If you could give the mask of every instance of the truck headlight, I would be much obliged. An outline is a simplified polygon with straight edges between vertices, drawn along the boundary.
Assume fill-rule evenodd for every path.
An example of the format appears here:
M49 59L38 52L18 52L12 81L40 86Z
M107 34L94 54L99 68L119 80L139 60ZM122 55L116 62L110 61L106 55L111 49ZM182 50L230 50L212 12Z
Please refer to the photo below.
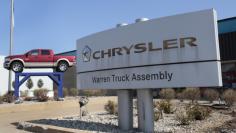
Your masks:
M10 61L10 58L5 58L6 63L8 61Z

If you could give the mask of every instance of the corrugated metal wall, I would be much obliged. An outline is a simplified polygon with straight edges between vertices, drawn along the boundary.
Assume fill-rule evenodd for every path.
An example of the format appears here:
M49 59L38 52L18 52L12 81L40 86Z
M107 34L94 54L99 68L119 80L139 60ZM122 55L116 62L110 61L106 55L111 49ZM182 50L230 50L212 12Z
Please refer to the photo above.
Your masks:
M236 32L231 32L229 33L220 34L219 36L219 40L220 50L221 60L223 61L236 60Z

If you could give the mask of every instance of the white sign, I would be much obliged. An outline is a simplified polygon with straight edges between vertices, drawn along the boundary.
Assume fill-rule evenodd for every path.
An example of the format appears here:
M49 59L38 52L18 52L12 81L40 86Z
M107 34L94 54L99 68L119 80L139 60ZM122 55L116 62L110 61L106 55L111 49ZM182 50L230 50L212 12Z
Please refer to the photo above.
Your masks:
M217 19L215 11L211 9L202 11L167 17L140 22L121 27L108 30L91 35L77 40L77 87L80 89L128 89L151 88L176 87L197 87L218 86L222 86L220 57L219 50L217 24Z

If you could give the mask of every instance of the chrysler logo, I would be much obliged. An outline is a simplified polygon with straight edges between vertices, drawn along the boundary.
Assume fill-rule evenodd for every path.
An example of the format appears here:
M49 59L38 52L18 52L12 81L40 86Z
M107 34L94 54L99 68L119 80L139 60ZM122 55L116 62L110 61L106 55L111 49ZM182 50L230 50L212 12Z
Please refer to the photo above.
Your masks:
M138 54L146 52L161 52L165 50L182 48L180 49L182 49L186 47L194 47L198 46L197 43L197 38L195 37L190 37L192 36L188 37L175 38L161 41L163 43L157 44L156 44L150 41L149 42L145 42L137 43L129 45L125 45L123 46L105 49L100 50L96 51L92 51L91 48L86 45L83 50L82 52L83 60L84 62L88 62L92 59L99 60L99 59L110 58L115 56L126 55L134 54Z
M92 51L90 47L86 46L85 46L82 52L82 57L84 62L89 62L90 60L91 55Z

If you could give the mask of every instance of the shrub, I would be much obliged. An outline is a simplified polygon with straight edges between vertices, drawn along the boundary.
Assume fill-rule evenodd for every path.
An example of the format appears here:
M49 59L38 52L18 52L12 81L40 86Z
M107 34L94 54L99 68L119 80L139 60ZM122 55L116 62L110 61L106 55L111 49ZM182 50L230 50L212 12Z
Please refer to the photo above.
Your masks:
M177 95L177 99L181 100L179 101L182 102L183 102L184 98L184 93L182 92L180 92L175 95Z
M164 99L170 100L174 98L175 98L175 91L173 89L167 88L169 89L162 89L160 92L160 97Z
M200 92L199 88L188 88L186 89L185 89L183 93L184 97L184 98L188 99L192 101L192 104L196 99L197 101L200 97Z
M28 90L24 90L26 91L20 91L21 93L20 92L21 97L27 97L28 93Z
M41 102L48 101L49 97L47 96L48 90L46 89L37 89L35 90L34 91L34 95L37 99L40 103Z
M105 90L83 90L85 91L81 91L83 92L79 94L81 94L89 97L90 96L103 96L107 93L106 92Z
M93 95L96 96L105 96L106 92L105 90L93 90Z
M229 89L225 91L224 90L223 97L223 98L226 104L230 107L233 105L236 100L236 92L234 90L230 89Z
M76 88L73 88L69 89L69 96L78 96L78 89Z
M110 114L117 115L118 113L118 107L117 103L113 102L115 101L110 101L110 99L107 103L106 105L105 103L104 109Z
M186 110L182 109L178 110L175 114L175 119L180 123L178 124L185 125L189 125L191 120L191 119L186 112Z
M44 84L42 79L39 79L37 83L38 88L42 88Z
M54 92L54 99L58 99L58 90L53 90Z
M158 121L159 119L163 118L163 116L162 111L156 108L154 110L154 121Z
M88 97L93 95L93 92L90 90L85 90L83 91L84 95Z
M211 109L207 107L203 107L198 105L199 104L196 104L192 105L186 106L187 112L188 117L192 119L193 120L203 120L210 115L211 111Z
M68 92L69 93L67 88L63 88L63 97L64 97L68 96Z
M25 96L24 101L32 101L32 97L26 97Z
M3 96L0 96L0 104L3 104Z
M9 103L15 102L14 101L14 91L10 91L8 92L4 95L3 96L3 101Z
M161 112L162 111L167 114L170 114L174 112L174 110L173 110L171 102L168 100L162 100L154 103L154 107L158 108Z
M206 89L204 92L204 98L205 98L212 103L213 101L218 99L219 98L219 94L218 91L217 91L213 89Z

